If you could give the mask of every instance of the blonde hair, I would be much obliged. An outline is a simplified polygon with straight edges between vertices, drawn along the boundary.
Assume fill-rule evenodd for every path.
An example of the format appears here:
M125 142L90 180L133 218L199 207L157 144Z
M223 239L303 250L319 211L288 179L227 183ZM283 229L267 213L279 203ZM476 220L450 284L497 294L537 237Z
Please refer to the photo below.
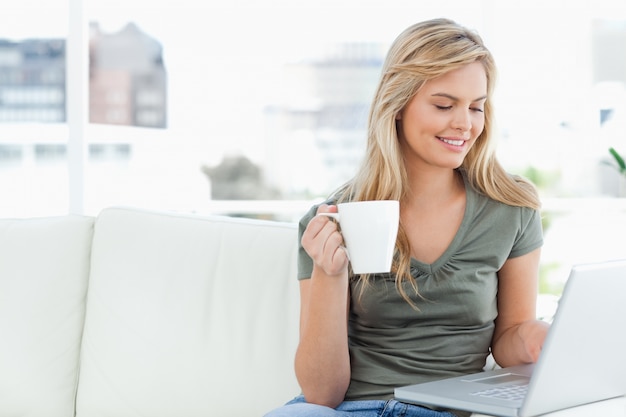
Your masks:
M392 199L403 201L408 191L407 174L399 144L396 117L426 81L471 63L480 62L484 66L487 79L487 99L484 106L484 129L467 155L460 168L465 171L469 183L476 190L497 201L514 206L539 208L540 204L535 188L524 179L509 175L496 160L494 140L492 136L493 120L493 110L491 100L495 82L496 70L494 60L479 35L448 19L435 19L411 25L399 35L391 46L383 66L382 73L369 114L367 147L364 160L355 177L337 193L338 201L355 201ZM418 296L417 284L410 273L410 246L404 229L400 224L393 269L396 275L396 287L405 300L415 306L403 287L403 282L408 282ZM370 276L363 275L358 278L366 285Z

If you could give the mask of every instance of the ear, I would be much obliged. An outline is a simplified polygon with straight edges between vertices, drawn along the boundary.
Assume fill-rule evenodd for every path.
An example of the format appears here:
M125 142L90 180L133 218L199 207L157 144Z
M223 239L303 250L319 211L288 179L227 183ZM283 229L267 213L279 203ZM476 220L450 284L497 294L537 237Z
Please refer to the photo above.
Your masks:
M398 112L395 117L395 120L401 120L402 118L402 112Z

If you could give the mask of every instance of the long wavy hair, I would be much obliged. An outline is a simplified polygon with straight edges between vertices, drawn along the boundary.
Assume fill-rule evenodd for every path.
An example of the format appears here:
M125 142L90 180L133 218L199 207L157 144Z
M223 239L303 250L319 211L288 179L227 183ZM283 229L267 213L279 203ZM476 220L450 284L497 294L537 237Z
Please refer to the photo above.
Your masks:
M492 199L509 205L539 209L540 202L534 186L523 178L509 175L496 160L494 140L492 135L493 123L492 95L495 83L496 71L494 59L478 34L448 19L433 19L410 26L397 37L391 46L383 66L381 77L369 112L367 145L365 157L355 177L336 193L337 201L404 200L409 190L407 173L399 142L396 115L400 113L425 82L471 63L480 62L484 66L487 78L487 99L484 106L484 129L465 158L460 168L464 170L471 186ZM411 250L404 228L400 225L396 246L396 253L392 269L396 277L396 287L404 299L416 308L404 288L403 283L408 283L419 297L418 285L410 272ZM362 275L358 279L368 284L369 275Z

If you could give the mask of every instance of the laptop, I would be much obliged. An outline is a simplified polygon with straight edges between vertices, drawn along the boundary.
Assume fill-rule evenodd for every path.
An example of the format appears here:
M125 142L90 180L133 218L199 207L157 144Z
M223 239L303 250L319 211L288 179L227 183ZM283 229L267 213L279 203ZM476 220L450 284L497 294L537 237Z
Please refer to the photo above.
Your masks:
M626 395L626 259L600 263L577 265L572 268L538 361L534 364L498 369L469 375L395 388L395 397L399 401L423 405L433 408L447 408L504 417L529 417L597 401Z

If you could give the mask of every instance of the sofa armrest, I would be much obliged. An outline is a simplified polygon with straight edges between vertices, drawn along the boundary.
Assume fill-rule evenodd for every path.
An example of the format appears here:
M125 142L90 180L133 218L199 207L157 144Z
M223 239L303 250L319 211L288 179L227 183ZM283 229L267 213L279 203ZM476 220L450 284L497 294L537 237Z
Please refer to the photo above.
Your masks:
M65 417L74 415L75 392L78 378L80 343L84 323L85 297L87 291L90 255L94 218L71 215L67 216L40 218L0 219L0 416Z

